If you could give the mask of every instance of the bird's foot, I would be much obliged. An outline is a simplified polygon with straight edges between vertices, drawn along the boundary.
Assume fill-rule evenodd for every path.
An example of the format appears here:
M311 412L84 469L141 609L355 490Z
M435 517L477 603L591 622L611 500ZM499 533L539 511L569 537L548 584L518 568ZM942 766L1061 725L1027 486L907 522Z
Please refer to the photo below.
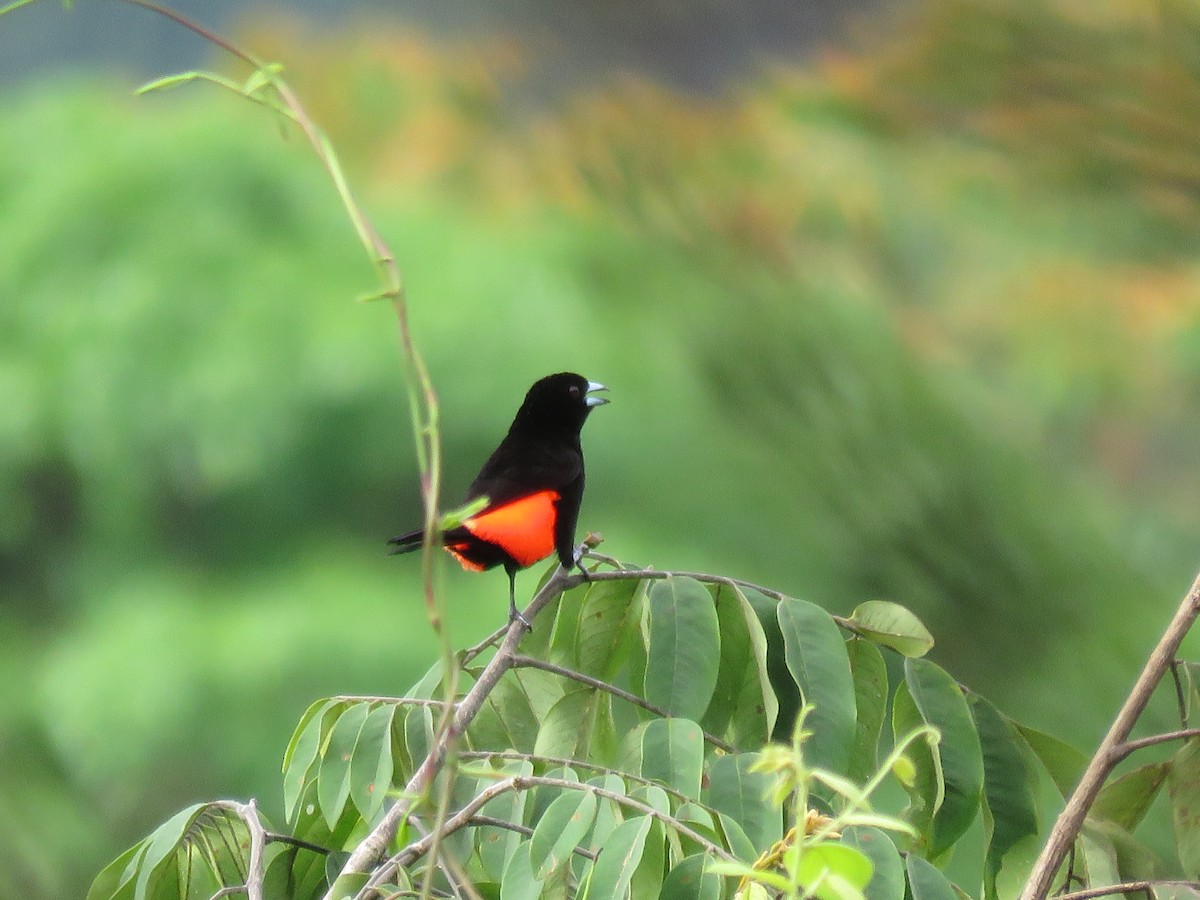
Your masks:
M509 622L510 626L514 622L520 622L527 633L532 632L533 628L529 620L525 618L521 612L516 608L515 604L510 604L509 617Z
M577 547L573 555L572 567L578 570L583 580L586 582L591 582L591 574L586 568L583 563L583 559L586 552L590 546L585 542Z

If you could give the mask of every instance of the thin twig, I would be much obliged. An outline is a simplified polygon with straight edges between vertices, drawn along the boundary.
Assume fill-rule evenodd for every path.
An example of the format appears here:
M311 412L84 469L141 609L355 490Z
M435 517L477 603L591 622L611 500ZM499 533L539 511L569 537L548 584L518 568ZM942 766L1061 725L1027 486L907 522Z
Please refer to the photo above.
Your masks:
M489 648L493 646L504 636L507 631L507 626L497 630L477 644L463 651L460 655L460 659L461 665L465 666L475 658Z
M1121 758L1118 751L1148 703L1155 688L1176 657L1181 643L1200 611L1200 575L1198 575L1184 598L1158 644L1154 649L1130 693L1051 831L1047 842L1036 862L1025 885L1021 900L1046 900L1054 878L1069 848L1073 845L1085 818L1107 778Z
M1177 740L1183 740L1200 736L1200 728L1186 728L1154 735L1114 745L1111 751L1115 761L1119 762L1136 751L1152 746Z
M242 61L256 70L262 70L266 68L263 64L250 54L222 38L217 34L167 7L147 0L122 0L128 4L138 6L165 17L200 36L205 40L219 47Z
M552 766L580 768L608 775L614 775L625 781L659 788L682 802L688 802L693 799L679 790L645 777L599 764L582 760L553 756L527 754L516 751L465 751L460 754L460 759L487 759L491 758L547 764Z
M534 668L549 672L608 693L642 708L662 718L670 718L670 712L632 693L609 683L569 668L536 658L520 655L513 657L512 668ZM727 753L737 752L735 747L722 739L702 730L704 740Z
M1151 892L1155 887L1176 886L1200 889L1200 881L1178 880L1147 880L1130 882L1080 890L1066 893L1056 894L1054 900L1090 900L1094 898L1132 892Z
M265 842L269 844L272 843L282 843L296 848L308 850L312 852L327 855L334 851L330 848L289 835L282 834L269 831L265 831Z

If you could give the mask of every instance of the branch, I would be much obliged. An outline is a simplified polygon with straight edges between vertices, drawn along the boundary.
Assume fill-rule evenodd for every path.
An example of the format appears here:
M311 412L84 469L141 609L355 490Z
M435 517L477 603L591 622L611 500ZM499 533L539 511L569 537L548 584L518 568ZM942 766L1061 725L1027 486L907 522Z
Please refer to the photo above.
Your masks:
M663 570L649 568L641 569L634 568L611 571L598 571L589 574L589 581L660 580L671 578L690 578L699 582L723 585L736 589L749 588L777 601L790 598L788 594L768 587L744 580L706 573ZM847 618L830 613L831 617L839 627L856 634L863 634L858 625ZM608 557L596 555L602 561L608 561Z
M1184 740L1200 736L1200 728L1187 728L1154 735L1118 744L1113 747L1112 752L1117 762L1121 761L1134 752L1151 746L1176 740Z
M496 797L509 791L522 791L541 786L586 791L655 819L725 860L736 861L735 857L723 848L697 832L685 823L643 802L598 786L560 778L518 775L509 777L495 783L482 791L456 813L447 820L444 831L448 835L470 824L482 807ZM435 835L431 833L403 849L373 874L363 892L389 877L395 870L411 864L431 849Z
M509 626L501 645L471 688L458 704L453 720L418 767L400 795L373 830L359 843L342 869L342 875L368 873L383 859L388 846L395 837L400 824L408 815L416 801L423 797L444 763L449 744L465 732L500 679L512 666L517 647L525 632L525 626L515 619ZM560 566L523 612L525 619L530 622L542 609L565 591L583 582L582 576L571 574ZM357 895L360 900L365 900L376 882L373 876ZM334 900L331 889L324 900Z
M622 770L618 770L608 766L577 759L536 754L528 754L510 750L500 751L477 750L479 751L465 751L460 755L460 759L500 759L538 763L542 763L555 767L572 767L585 769L603 774L617 776L626 781L656 787L683 802L692 802L692 798L680 791L665 784Z
M1020 900L1045 900L1054 878L1069 848L1073 845L1086 815L1110 774L1123 757L1120 751L1134 725L1144 710L1155 688L1176 657L1181 643L1200 611L1200 575L1198 575L1180 605L1167 629L1152 653L1129 695L1054 826L1047 842L1033 868Z
M512 661L512 668L534 668L549 672L603 691L640 707L662 718L670 718L671 714L666 710L634 694L616 686L580 672L543 660L517 654ZM703 730L704 740L727 753L735 753L737 749L727 742Z
M245 825L250 837L250 847L247 873L244 888L248 900L264 900L263 888L265 872L265 866L263 856L267 838L266 833L258 814L256 801L252 799L246 804L235 801L216 801L209 805L213 808L224 809L237 815Z
M1065 893L1055 895L1055 900L1089 900L1093 898L1133 892L1148 892L1159 886L1176 886L1200 889L1200 882L1184 880L1145 880L1111 885Z

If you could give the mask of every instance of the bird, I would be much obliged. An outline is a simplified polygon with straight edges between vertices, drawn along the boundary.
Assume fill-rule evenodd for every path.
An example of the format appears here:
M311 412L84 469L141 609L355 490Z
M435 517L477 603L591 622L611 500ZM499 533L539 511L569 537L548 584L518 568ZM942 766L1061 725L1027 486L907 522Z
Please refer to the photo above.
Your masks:
M503 565L509 580L509 622L520 621L528 631L532 626L515 607L515 574L556 552L564 569L578 568L587 577L574 537L585 485L584 458L580 439L581 429L593 409L610 401L596 394L608 388L569 371L543 377L530 387L508 431L469 486L464 499L465 505L486 497L485 506L441 534L442 546L468 571L482 571ZM393 553L405 553L421 548L425 532L419 528L388 540Z

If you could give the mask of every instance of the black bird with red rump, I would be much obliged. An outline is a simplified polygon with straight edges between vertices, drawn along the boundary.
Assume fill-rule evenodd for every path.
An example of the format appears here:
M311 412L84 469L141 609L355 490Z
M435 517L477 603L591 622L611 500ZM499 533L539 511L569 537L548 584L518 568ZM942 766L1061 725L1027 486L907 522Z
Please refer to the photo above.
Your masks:
M556 552L563 568L579 567L585 576L574 536L584 490L585 474L580 432L591 410L610 401L595 394L607 388L573 373L559 373L542 378L530 388L507 433L468 488L465 504L486 497L486 506L442 534L443 547L468 570L482 571L503 565L509 578L510 591L509 618L530 626L515 606L515 574ZM423 544L423 530L416 530L391 539L395 554L417 550Z

